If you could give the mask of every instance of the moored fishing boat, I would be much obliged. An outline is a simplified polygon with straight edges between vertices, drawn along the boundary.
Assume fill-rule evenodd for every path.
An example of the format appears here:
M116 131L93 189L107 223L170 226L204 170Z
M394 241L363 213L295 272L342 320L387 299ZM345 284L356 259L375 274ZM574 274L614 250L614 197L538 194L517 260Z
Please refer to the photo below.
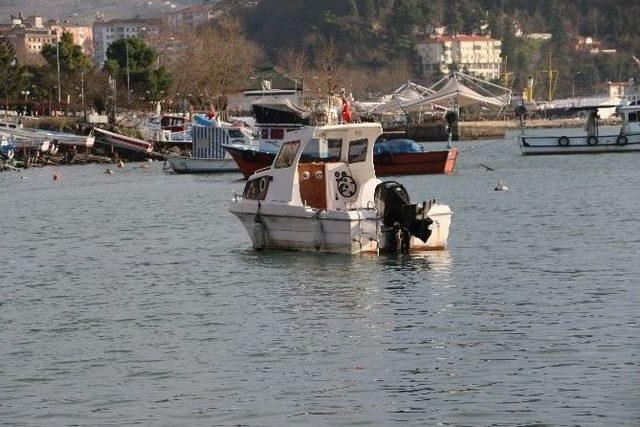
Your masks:
M240 219L255 248L304 250L352 254L364 252L428 250L444 249L447 243L452 212L448 206L439 204L432 200L417 204L411 203L404 187L396 182L382 182L376 178L373 163L373 144L383 131L378 123L360 123L304 127L288 134L281 146L271 167L253 174L246 185L242 196L235 196L229 211ZM310 158L304 153L320 153Z
M425 151L423 146L412 140L401 139L399 140L390 140L377 143L374 147L374 163L376 176L403 175L428 174L451 174L455 166L458 154L457 148L450 148L443 150Z
M576 135L571 135L565 132L552 135L531 135L526 133L524 127L524 117L527 111L519 107L516 112L521 121L521 131L518 139L523 155L577 154L640 151L640 105L638 101L630 102L623 102L617 109L617 113L622 117L622 123L618 132L600 133L598 109L603 108L611 108L611 106L575 107L574 111L583 111L587 113L587 120L584 130Z
M232 157L225 152L223 145L231 142L235 145L250 145L252 142L252 138L249 132L241 128L233 127L230 125L221 124L220 126L208 126L194 125L191 130L193 139L191 156L168 155L166 157L173 170L178 173L203 173L226 172L234 172L239 170L238 166Z
M449 174L453 172L459 151L456 147L444 150L424 151L422 146L410 140L391 140L380 143L376 143L374 147L374 168L377 176L428 174ZM228 145L224 147L238 164L240 170L246 179L255 172L271 165L278 150L273 147L239 146ZM381 145L385 148L377 148ZM415 149L416 145L420 149Z

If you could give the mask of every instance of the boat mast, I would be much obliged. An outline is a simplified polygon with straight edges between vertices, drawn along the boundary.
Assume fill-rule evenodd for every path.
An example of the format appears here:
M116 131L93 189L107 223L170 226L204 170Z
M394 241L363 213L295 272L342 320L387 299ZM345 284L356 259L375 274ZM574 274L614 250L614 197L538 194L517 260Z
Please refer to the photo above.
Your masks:
M501 75L502 79L502 85L505 87L510 87L509 84L510 77L514 75L514 73L508 71L508 56L505 55L503 59L502 66L502 71Z
M548 102L554 101L558 75L558 70L554 70L552 64L552 54L553 53L549 52L549 68L546 70L544 70L548 77Z

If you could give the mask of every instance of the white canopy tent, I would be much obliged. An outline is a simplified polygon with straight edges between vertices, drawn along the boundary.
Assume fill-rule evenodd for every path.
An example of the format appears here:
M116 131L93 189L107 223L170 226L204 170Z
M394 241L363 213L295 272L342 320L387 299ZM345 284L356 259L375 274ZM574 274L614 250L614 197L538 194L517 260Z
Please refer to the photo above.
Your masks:
M376 114L391 112L395 112L399 110L403 110L404 106L421 99L433 93L431 89L409 81L397 87L392 93L382 96L379 102L370 112Z
M415 110L429 104L449 108L459 108L478 104L490 107L496 107L501 110L508 106L511 96L511 90L507 88L458 72L454 72L439 81L429 88L431 93L420 98L404 104L402 109L409 110Z

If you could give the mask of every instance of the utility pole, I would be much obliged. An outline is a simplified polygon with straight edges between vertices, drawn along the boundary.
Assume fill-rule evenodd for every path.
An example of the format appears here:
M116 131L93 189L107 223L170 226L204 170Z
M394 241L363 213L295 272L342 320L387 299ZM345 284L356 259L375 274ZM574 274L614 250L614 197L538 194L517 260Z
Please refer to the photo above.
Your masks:
M60 40L58 35L57 37L56 50L57 70L57 76L58 96L58 103L61 103L61 86L60 67L59 46Z
M126 58L127 83L128 103L129 108L130 108L131 100L130 79L129 64L129 56L128 39L125 38Z
M86 123L87 119L85 103L84 84L84 67L81 71L81 94L83 113L84 120Z

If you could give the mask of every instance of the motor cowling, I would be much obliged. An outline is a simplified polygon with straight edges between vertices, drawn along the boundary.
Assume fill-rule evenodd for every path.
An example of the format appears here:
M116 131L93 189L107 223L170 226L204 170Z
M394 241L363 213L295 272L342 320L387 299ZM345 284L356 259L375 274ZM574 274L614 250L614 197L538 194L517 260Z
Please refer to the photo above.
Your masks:
M385 227L401 227L408 231L410 235L418 238L424 242L427 241L431 233L429 227L433 222L430 218L426 217L423 206L420 212L418 206L410 201L410 198L404 186L394 181L386 181L379 184L376 188L374 195L376 209Z

